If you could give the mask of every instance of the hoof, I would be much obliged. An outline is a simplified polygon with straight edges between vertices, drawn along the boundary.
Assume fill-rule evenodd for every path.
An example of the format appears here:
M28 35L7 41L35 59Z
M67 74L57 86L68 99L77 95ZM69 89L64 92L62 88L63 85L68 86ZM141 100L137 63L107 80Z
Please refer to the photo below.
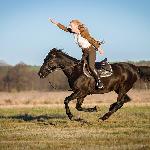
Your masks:
M103 116L103 117L98 118L101 120L104 121L107 119L109 118L107 118Z
M71 121L73 117L73 115L72 114L68 114L68 117Z
M107 120L109 117L106 113L104 116L99 118L100 119L103 121Z
M93 109L93 112L98 112L96 105Z

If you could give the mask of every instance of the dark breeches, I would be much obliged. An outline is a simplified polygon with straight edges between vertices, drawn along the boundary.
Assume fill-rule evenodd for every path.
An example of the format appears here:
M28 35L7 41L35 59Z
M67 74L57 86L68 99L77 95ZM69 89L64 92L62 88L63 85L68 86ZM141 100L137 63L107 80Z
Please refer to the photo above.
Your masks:
M95 67L96 53L96 51L92 46L88 49L82 49L83 52L82 59L85 61L83 62L87 61L89 68L92 73L93 77L95 78L96 82L100 82L100 75L98 73L97 69Z
M95 67L96 53L96 51L94 50L90 51L89 52L88 61L90 69L93 71L94 71Z
M82 54L82 58L85 62L85 59L88 63L89 67L92 72L94 72L95 66L96 54L96 50L92 47L86 49L82 49L83 55Z

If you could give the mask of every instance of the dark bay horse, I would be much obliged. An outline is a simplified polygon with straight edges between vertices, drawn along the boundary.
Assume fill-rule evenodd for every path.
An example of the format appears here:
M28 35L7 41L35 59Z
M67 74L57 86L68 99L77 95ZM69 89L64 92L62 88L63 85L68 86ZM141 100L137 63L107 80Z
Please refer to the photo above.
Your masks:
M109 118L112 114L122 107L124 103L128 102L131 100L130 98L126 93L132 88L134 83L139 79L150 80L150 67L144 66L142 66L138 67L132 64L121 62L123 63L115 63L111 64L113 72L114 73L110 76L101 78L102 81L104 85L104 89L96 89L95 86L95 79L92 77L87 77L83 72L83 64L81 63L76 59L61 51L54 48L48 53L48 54L44 60L44 62L40 69L39 73L38 73L41 78L45 78L48 74L54 71L58 68L61 68L65 75L67 76L70 87L71 88L73 92L70 96L66 97L64 101L66 112L66 113L71 120L73 116L70 110L68 105L71 100L77 99L76 108L79 111L85 111L90 112L97 111L96 107L92 108L82 108L82 106L81 106L83 102L85 97L90 94L100 94L107 93L111 91L115 91L118 95L117 100L118 101L110 105L109 111L102 117L99 119L105 120Z

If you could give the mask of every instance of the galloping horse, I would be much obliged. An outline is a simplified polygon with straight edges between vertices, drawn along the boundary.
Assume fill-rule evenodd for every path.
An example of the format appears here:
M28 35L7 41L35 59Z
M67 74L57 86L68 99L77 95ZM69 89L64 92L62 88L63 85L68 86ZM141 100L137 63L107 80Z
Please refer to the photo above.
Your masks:
M90 112L97 111L96 106L93 108L82 108L82 106L81 106L83 102L85 97L90 94L102 94L107 93L111 91L115 91L118 95L117 100L118 101L110 105L109 111L105 114L99 119L105 120L109 118L112 114L122 107L124 103L128 102L131 100L130 98L126 93L132 88L134 83L139 79L150 80L150 67L146 66L135 66L135 65L123 62L121 63L115 63L111 64L112 70L113 70L113 74L111 76L107 77L102 77L101 79L104 85L104 89L96 89L95 86L95 80L93 77L89 77L84 74L83 69L83 63L81 63L76 59L70 56L62 51L55 48L53 48L48 54L44 60L44 62L40 69L39 74L40 78L44 78L50 73L54 71L58 68L61 68L65 75L67 76L70 87L71 88L73 92L70 96L66 97L64 101L66 112L66 113L71 121L73 116L70 110L68 105L71 100L77 99L76 108L79 111L83 111Z

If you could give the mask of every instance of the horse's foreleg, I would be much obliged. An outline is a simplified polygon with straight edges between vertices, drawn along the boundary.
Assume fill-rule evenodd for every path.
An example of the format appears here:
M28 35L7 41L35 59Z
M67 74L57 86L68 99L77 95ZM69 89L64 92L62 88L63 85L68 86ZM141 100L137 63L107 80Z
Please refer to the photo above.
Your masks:
M83 96L85 97L79 98L77 99L76 108L78 111L91 112L97 112L97 110L96 106L92 108L84 108L81 106L84 100L84 98L87 96Z
M70 110L69 105L68 105L70 101L75 99L81 97L81 92L79 91L74 93L73 93L69 96L65 98L64 102L66 111L66 113L68 116L70 120L71 120L73 116Z

